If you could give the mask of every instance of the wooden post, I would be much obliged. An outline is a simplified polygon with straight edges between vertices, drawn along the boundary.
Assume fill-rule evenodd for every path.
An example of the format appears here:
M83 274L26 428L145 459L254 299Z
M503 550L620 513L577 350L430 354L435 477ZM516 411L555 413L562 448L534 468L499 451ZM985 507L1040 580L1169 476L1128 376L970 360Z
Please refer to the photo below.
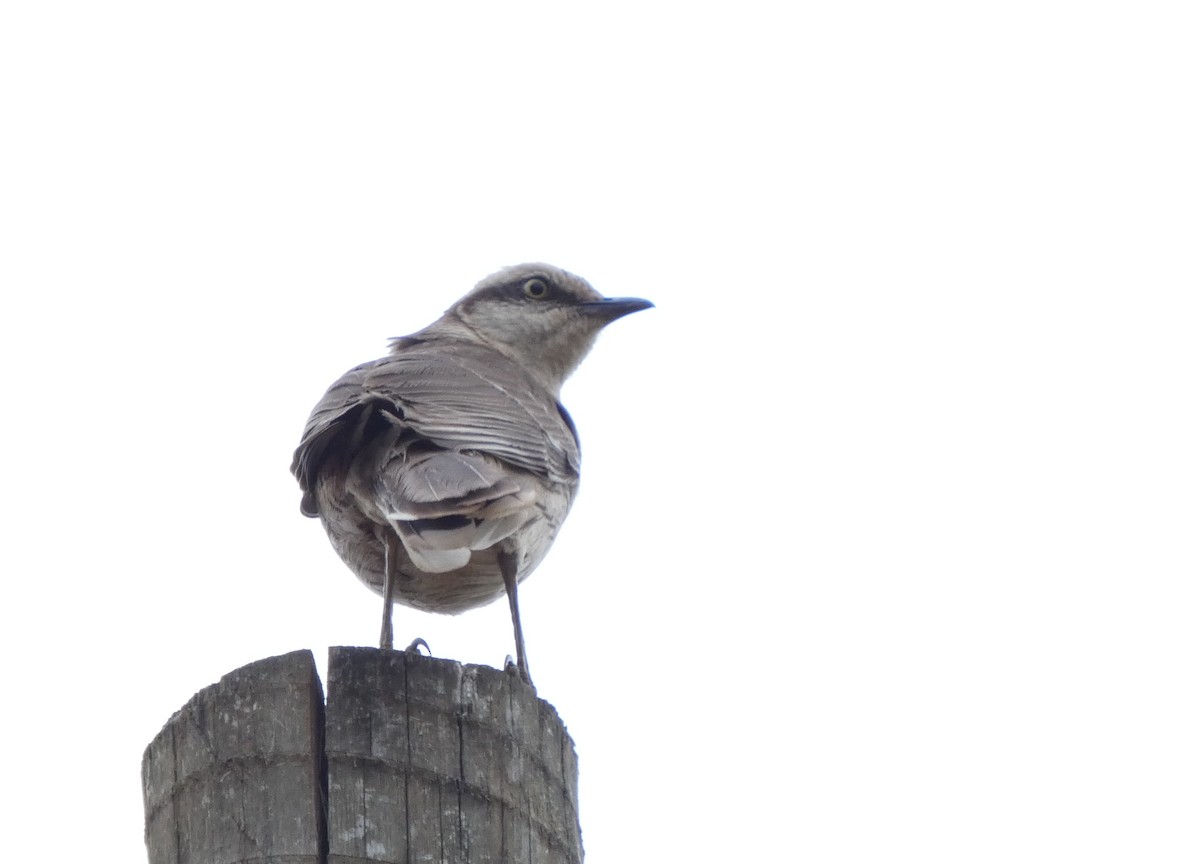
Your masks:
M212 864L274 860L282 864L319 864L324 844L324 813L320 802L323 722L320 684L310 651L301 651L256 662L224 676L220 682L199 692L172 718L145 751L142 766L147 845L151 864Z
M577 810L577 766L573 744L554 709L515 676L494 669L406 653L363 648L331 648L325 704L311 653L302 651L249 664L197 694L175 714L147 749L142 762L149 864L369 864L520 862L524 864L577 864L583 859Z

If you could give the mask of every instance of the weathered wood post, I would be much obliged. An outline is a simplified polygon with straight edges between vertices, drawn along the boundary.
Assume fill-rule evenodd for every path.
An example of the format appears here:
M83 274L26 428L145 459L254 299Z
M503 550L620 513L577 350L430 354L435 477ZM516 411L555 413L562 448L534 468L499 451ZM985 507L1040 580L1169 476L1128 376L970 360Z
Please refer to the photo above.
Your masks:
M515 676L494 669L401 652L361 648L331 648L325 701L311 652L301 651L249 664L196 694L167 724L146 750L142 765L149 864L227 864L270 861L275 864L411 864L418 862L531 862L535 864L577 864L582 861L574 745L554 710Z

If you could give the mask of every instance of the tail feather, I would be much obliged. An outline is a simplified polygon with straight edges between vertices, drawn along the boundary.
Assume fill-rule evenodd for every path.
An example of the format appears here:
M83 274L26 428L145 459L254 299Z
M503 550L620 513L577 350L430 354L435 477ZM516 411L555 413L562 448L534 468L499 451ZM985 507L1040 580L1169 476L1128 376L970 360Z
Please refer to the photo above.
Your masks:
M398 533L414 565L425 572L447 572L466 566L472 550L485 549L508 537L533 518L537 492L534 478L515 473L486 455L438 450L414 453L410 450L397 452L373 478L378 508Z

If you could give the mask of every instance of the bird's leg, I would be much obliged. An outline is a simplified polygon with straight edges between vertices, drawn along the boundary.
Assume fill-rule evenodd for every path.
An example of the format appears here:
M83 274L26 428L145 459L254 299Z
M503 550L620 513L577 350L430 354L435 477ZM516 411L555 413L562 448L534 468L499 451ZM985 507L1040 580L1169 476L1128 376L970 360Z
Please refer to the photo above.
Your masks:
M398 571L400 558L398 546L400 540L390 531L383 532L385 582L383 614L380 641L380 649L390 651L393 647L393 629L392 622L394 589Z
M500 552L497 557L509 602L515 637L518 671L523 681L532 686L528 665L518 606L517 589L517 563L515 554L504 552Z

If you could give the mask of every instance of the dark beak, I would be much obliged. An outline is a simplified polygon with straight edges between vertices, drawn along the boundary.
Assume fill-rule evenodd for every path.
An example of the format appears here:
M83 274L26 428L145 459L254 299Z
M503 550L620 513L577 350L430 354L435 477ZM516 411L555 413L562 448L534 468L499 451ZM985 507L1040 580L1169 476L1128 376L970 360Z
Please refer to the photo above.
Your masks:
M580 310L591 316L601 319L606 324L626 315L654 307L653 303L645 299L628 297L620 297L616 298L606 298L596 301L589 301L579 304Z

